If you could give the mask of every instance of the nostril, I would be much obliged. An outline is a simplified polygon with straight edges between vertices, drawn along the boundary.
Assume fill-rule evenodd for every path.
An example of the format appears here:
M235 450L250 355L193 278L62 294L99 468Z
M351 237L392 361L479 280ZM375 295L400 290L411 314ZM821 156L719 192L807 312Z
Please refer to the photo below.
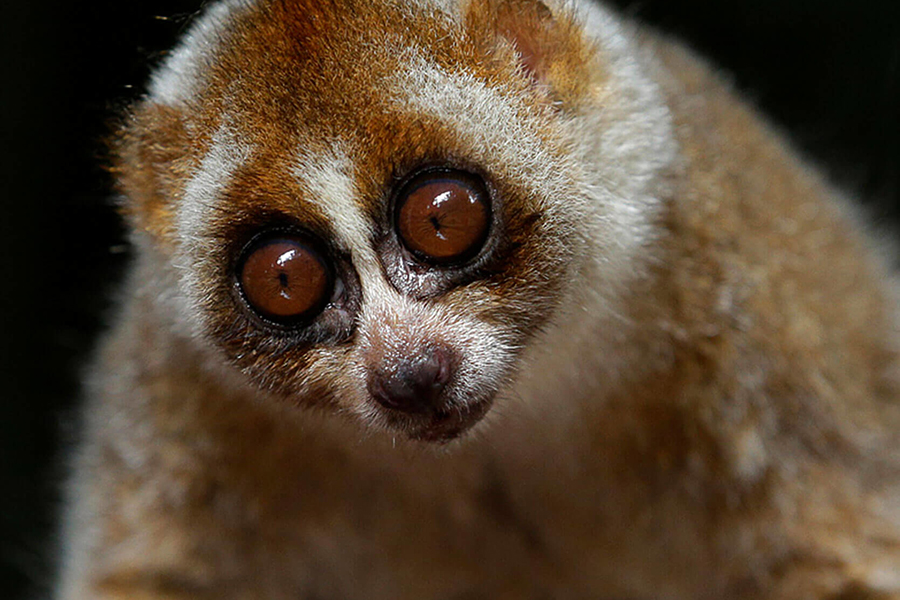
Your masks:
M423 355L402 360L394 369L380 369L371 371L368 380L368 389L373 398L385 407L412 413L428 411L438 406L442 392L452 376L453 366L449 353L442 349L434 349Z
M440 347L435 347L430 353L427 359L429 369L433 369L433 382L442 387L448 383L452 376L455 362L448 351L444 348Z
M434 389L441 389L446 381L442 381L442 362L436 354L432 354L417 365L410 367L404 367L400 369L405 372L405 378L413 388L419 392L424 393Z

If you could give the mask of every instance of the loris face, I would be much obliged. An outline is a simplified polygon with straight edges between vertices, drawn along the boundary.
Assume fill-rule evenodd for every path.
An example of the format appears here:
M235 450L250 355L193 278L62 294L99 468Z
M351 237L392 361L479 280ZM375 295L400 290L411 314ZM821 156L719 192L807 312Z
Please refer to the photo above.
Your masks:
M573 160L566 126L580 101L587 42L539 2L471 3L450 7L431 2L228 1L214 6L155 77L147 101L137 108L121 139L117 171L134 225L149 234L138 238L142 253L159 257L158 269L172 273L183 321L193 324L195 337L266 393L296 404L324 406L422 440L446 440L459 435L480 420L516 376L518 356L553 314L572 278L586 199L576 183L581 166Z

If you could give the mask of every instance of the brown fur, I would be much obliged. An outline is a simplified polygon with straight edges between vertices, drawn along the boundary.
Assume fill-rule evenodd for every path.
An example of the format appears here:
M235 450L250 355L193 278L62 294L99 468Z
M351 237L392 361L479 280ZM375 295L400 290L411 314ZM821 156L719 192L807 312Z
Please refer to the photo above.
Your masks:
M565 121L589 111L610 75L590 62L599 50L578 33L577 21L530 0L469 4L464 28L369 1L300 3L272 0L253 9L231 30L196 101L176 109L149 102L138 106L119 139L117 174L140 250L122 314L104 346L88 390L85 444L77 461L64 577L58 595L63 600L228 598L643 599L900 599L900 520L900 397L894 299L890 275L840 197L700 61L675 44L641 33L635 47L671 113L679 157L664 174L652 248L623 293L622 313L596 327L597 348L615 347L616 378L597 368L594 347L568 365L576 381L530 407L505 398L471 434L437 447L350 419L341 381L359 331L337 312L314 335L266 330L235 300L232 268L243 245L266 222L284 222L330 240L335 234L316 197L289 178L291 156L297 146L325 151L337 140L353 139L368 151L354 159L352 176L385 277L399 293L504 327L523 353L558 318L555 311L583 273L575 267L582 244L564 208L548 216L539 208L530 184L472 154L464 139L438 119L409 120L379 96L378 82L403 67L397 54L378 51L380 36L418 47L451 73L464 66L486 85L526 97L520 118L533 125L553 160L571 167ZM482 172L502 204L485 263L418 284L402 283L402 251L391 241L388 188L417 165L436 161ZM211 252L195 265L209 293L202 308L204 329L198 338L164 302L176 287L176 210L226 111L245 138L264 151L237 171L203 236ZM354 282L351 249L334 246L333 258ZM543 365L528 364L509 379L539 376ZM357 311L361 293L350 290L346 310Z

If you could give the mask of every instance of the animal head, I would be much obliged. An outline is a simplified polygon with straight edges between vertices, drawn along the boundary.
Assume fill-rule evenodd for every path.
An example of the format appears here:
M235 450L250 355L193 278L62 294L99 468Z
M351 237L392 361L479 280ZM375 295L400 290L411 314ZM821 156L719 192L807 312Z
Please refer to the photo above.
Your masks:
M443 441L458 436L485 416L497 396L515 387L524 354L579 306L564 308L588 272L603 296L613 296L651 236L655 200L643 185L658 168L660 116L648 115L644 103L656 107L652 87L634 78L614 50L626 37L614 30L606 39L588 35L589 25L613 28L596 9L550 8L538 0L341 0L225 0L211 6L155 74L146 98L134 108L117 142L115 171L141 255L172 282L167 294L187 333L262 392L289 402L326 407L418 439Z

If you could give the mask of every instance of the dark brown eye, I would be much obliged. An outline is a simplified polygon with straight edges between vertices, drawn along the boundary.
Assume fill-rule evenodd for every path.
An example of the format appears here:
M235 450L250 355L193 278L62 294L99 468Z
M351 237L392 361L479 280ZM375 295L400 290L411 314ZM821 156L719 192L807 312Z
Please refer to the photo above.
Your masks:
M332 279L330 270L319 253L301 237L285 236L266 237L253 244L244 255L238 275L238 281L244 296L252 308L263 317L281 323L289 323L311 317L324 307L332 289Z
M405 185L398 197L396 208L396 227L400 240L411 252L424 261L440 264L460 263L477 254L486 240L490 225L491 215L488 193L483 182L473 175L459 171L431 171L418 176Z

